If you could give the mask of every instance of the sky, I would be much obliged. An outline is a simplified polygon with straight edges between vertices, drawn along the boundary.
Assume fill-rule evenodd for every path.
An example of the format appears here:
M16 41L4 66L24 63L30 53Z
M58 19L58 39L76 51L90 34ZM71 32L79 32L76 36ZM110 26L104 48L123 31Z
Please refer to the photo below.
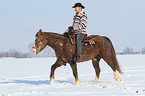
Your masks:
M0 0L0 52L3 51L8 51L11 49L15 49L22 52L26 52L30 51L29 44L34 43L35 38L35 34L41 29L46 32L53 32L61 34L67 29L67 27L72 25L73 21L73 17L75 14L75 10L71 7L77 2L81 2L86 8L83 10L87 13L88 19L87 34L90 35L97 35L106 36L110 38L113 44L116 51L117 52L121 52L127 47L133 48L135 52L136 51L141 51L145 46L145 10L145 0Z

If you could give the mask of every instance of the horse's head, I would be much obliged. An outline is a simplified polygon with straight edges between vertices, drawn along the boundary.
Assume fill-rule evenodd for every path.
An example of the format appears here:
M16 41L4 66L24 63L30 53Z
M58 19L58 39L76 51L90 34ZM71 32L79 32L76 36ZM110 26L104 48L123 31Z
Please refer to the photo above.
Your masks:
M33 54L36 55L44 49L47 44L47 39L46 41L45 35L42 31L42 29L40 29L38 33L36 35L35 44L34 42L33 49Z

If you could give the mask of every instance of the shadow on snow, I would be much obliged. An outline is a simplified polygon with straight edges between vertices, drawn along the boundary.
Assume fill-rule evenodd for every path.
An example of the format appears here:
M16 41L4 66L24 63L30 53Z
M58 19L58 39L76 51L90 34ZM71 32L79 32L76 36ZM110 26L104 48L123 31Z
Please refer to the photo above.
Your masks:
M16 82L16 84L20 83L24 84L22 83L26 84L37 85L46 84L50 84L50 81L48 80L40 80L36 81L28 80L11 80L13 81L5 82L0 82L0 84L15 84ZM67 81L59 80L55 80L55 82L62 83L73 83L71 81Z

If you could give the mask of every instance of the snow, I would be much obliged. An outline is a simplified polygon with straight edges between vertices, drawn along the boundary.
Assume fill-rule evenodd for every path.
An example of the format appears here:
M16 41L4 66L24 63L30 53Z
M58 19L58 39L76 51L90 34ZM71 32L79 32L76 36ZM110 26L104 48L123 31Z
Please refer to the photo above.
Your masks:
M114 78L113 72L109 66L102 59L100 63L101 71L101 72L98 84L92 84L95 78L95 73L91 61L84 62L82 63L78 63L78 72L80 83L79 85L74 85L75 81L70 67L68 63L67 66L62 66L55 71L55 80L54 84L50 84L49 78L51 66L55 61L56 59L55 57L47 58L23 58L19 59L13 58L1 58L0 61L0 96L97 96L145 96L145 55L117 55L118 60L120 64L125 75L121 75L117 73L120 78L123 79L121 83L116 82Z

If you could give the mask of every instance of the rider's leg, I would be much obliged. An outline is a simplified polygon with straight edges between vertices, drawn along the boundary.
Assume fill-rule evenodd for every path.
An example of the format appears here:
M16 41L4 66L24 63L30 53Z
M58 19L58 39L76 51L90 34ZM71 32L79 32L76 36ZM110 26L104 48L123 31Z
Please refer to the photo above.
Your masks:
M78 33L77 36L77 53L80 58L81 56L81 50L82 44L82 40L84 36L84 34L82 33Z

